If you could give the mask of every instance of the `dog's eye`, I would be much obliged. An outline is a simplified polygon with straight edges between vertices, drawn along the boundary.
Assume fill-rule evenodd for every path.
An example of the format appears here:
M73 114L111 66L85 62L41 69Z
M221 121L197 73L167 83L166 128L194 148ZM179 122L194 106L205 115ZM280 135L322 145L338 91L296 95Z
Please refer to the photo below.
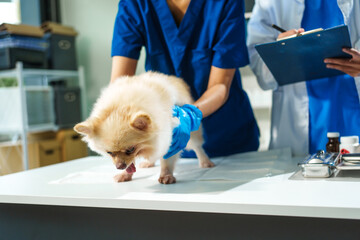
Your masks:
M110 155L113 155L113 152L106 152Z
M126 148L126 152L125 150L126 155L130 155L131 154L135 151L135 147L131 147L127 149Z

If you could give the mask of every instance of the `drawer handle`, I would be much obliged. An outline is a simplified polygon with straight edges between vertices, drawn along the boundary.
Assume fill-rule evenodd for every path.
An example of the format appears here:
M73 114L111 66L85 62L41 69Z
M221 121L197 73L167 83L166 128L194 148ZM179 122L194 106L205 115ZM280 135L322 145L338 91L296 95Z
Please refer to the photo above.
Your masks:
M73 135L71 138L74 140L76 140L80 138L80 136L78 135Z
M50 155L54 153L54 150L47 150L46 149L45 154Z

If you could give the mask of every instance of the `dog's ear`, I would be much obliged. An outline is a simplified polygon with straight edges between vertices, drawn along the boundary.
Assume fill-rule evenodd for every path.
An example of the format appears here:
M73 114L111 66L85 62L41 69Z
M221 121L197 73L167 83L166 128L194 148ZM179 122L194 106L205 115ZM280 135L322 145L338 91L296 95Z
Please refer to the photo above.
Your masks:
M132 119L131 124L132 127L139 130L143 131L147 131L150 127L151 123L151 119L149 115L147 113L143 112L137 112Z
M80 123L79 123L75 125L74 130L80 134L85 135L89 135L93 133L94 129L92 125L89 121L85 121Z

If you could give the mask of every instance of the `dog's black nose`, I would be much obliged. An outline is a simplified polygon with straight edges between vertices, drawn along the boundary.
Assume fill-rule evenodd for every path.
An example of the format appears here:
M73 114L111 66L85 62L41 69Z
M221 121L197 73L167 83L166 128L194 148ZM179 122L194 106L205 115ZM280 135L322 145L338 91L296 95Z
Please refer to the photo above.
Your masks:
M116 163L116 168L119 169L125 169L127 165L124 163Z

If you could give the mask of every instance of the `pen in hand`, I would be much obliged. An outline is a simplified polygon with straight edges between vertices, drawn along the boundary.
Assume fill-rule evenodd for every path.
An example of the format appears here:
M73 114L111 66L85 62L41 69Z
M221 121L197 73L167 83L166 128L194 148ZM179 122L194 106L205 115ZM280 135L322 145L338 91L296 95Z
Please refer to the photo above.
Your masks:
M272 24L272 27L277 30L283 33L284 32L285 32L287 31L278 26L274 24Z

